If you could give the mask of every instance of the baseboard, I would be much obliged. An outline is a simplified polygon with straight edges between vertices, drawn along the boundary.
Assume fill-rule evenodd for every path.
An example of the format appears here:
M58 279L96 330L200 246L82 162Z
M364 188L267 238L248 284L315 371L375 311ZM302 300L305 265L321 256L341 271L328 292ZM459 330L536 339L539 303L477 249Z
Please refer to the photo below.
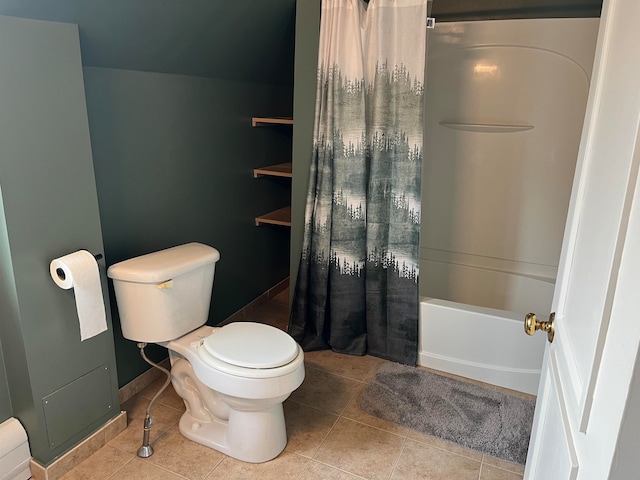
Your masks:
M239 321L244 321L248 319L247 314L252 309L260 305L268 302L288 288L290 284L289 277L288 277L283 280L265 292L248 304L218 324L220 326Z
M156 368L151 367L147 370L119 389L120 406L121 405L155 382L160 378L166 378L165 374ZM165 368L170 369L169 359L167 358L158 363Z
M30 465L31 475L33 480L58 480L71 470L95 453L113 438L126 429L127 425L127 415L125 411L121 411L120 414L111 420L98 430L46 467L31 458Z

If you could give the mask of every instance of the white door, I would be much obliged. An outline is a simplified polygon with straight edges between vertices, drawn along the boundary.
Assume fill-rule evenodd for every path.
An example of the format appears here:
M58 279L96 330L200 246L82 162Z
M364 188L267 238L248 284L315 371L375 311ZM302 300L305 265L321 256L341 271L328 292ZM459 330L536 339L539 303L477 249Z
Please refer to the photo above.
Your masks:
M640 338L640 294L640 188L637 183L640 148L638 129L640 114L640 37L640 2L636 0L604 0L591 85L552 308L555 313L555 339L546 348L526 469L524 478L538 480L569 479L607 479L612 462Z

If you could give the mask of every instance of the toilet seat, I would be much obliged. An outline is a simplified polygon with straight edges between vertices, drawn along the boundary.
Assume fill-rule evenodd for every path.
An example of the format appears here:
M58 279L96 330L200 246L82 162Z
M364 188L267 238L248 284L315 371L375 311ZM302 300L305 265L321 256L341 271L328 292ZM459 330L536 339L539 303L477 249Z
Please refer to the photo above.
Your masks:
M210 355L224 363L247 369L271 369L283 366L293 361L298 356L298 345L288 334L272 326L251 322L238 322L229 324L214 331L209 337L204 340L203 347Z
M285 391L289 393L297 388L302 382L304 378L304 353L301 348L296 342L297 356L290 362L280 367L259 369L241 367L224 362L210 354L204 346L204 341L224 327L213 327L205 325L173 341L158 343L169 349L172 362L181 356L190 363L200 381L210 388L220 393L241 398L272 398L282 395Z
M292 339L296 352L295 357L286 364L271 368L248 368L232 364L224 361L211 354L204 346L206 340L215 335L221 330L229 326L220 327L203 326L175 340L168 342L158 342L158 344L178 353L189 360L195 368L198 375L205 382L205 377L213 375L217 372L234 377L259 381L266 379L286 376L294 372L299 368L303 369L304 354L301 347ZM210 387L219 390L220 386L216 387L210 385ZM288 337L285 332L280 333ZM266 327L276 329L276 327ZM304 378L304 372L301 377Z

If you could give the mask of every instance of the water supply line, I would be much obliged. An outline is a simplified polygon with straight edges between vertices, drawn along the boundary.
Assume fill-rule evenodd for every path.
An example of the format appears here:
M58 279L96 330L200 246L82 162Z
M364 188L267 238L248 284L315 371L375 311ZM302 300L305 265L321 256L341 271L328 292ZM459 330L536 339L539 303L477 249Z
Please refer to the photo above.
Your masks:
M153 454L153 449L150 444L150 430L153 423L151 416L151 408L154 402L168 386L171 380L171 375L170 371L148 359L144 351L147 344L143 342L137 344L142 357L147 363L163 372L167 375L167 379L163 385L150 401L146 411L144 422L143 445L138 449L137 453L138 457L147 458Z

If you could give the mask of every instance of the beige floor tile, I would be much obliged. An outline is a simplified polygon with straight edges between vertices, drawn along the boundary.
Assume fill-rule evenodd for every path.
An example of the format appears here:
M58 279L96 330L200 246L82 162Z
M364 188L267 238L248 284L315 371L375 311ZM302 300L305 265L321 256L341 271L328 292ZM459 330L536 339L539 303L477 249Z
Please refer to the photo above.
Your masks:
M270 325L283 331L287 330L288 321L278 314L264 315L264 314L259 317L254 316L249 310L246 314L246 321L251 321L265 324Z
M263 316L274 315L279 315L284 318L288 318L288 303L281 302L279 295L277 302L273 299L269 300L265 295L263 303L258 302L246 308L247 313L251 312L252 315L259 319Z
M479 475L481 463L467 457L461 456L410 440L407 440L391 477L392 480L420 479L431 480L477 480Z
M523 476L522 474L515 473L505 470L487 464L483 464L481 471L480 480L522 480Z
M112 480L185 480L178 475L156 466L145 460L134 458L112 476Z
M271 297L270 303L279 305L285 308L285 315L288 319L289 307L290 291L288 287L279 293Z
M177 426L174 426L157 440L153 445L154 451L153 455L146 460L148 462L180 475L191 480L203 480L225 457L225 455L215 450L190 440L180 434Z
M154 402L154 406L159 404L167 406L183 412L186 408L183 400L175 391L171 382L167 387ZM139 395L145 398L149 401L153 398L163 385L166 380L166 375L164 375L148 387L142 390Z
M505 461L495 457L488 455L484 455L482 460L484 465L485 464L497 467L504 470L519 474L524 474L524 466L510 462Z
M286 331L288 323L288 305L271 301L269 303L257 305L246 309L245 314L244 321L249 321L262 323L270 325L280 329Z
M339 419L336 415L291 401L284 402L284 408L287 430L288 441L286 449L287 451L308 457L313 457L335 423Z
M362 384L354 380L332 374L309 366L305 362L305 379L302 385L291 394L290 399L296 402L311 406L330 413L340 414L355 395Z
M247 480L251 479L268 480L290 480L297 479L304 469L309 460L304 457L291 453L285 451L274 459L268 462L257 464L253 464L239 461L230 457L226 457L214 470L210 475L206 477L206 480Z
M340 418L327 437L314 457L315 460L354 474L370 479L388 479L404 442L404 437L387 432L346 419Z
M124 452L108 445L99 450L80 464L63 476L61 480L106 480L118 470L134 458L133 455Z
M373 377L385 360L367 355L365 356L356 356L336 353L330 350L321 350L319 351L307 352L305 355L305 364L312 367L331 373L360 381L368 381Z
M364 477L357 476L315 461L310 461L306 468L298 480L354 480L361 479Z
M151 436L154 455L144 460L137 458L136 453L142 442L142 425L148 402L165 379L159 379L123 405L129 420L127 429L65 476L64 480L106 480L151 479L155 480L276 479L316 480L393 479L409 480L413 478L463 480L521 480L524 470L522 466L500 460L368 415L360 409L358 401L359 393L386 361L369 356L359 357L338 354L328 350L305 353L306 378L304 384L284 403L288 442L284 452L274 460L260 464L244 463L188 440L178 432L177 423L184 409L184 403L171 387L153 404L152 415L155 421ZM288 322L289 294L287 290L250 309L248 320L263 322L285 329Z
M123 405L123 409L127 410L128 418L128 428L112 440L107 444L126 452L135 455L142 443L143 435L143 427L146 410L149 400L139 395L137 395ZM182 412L170 407L160 404L154 404L151 411L151 416L154 423L151 429L150 435L151 445L160 436L179 421Z

